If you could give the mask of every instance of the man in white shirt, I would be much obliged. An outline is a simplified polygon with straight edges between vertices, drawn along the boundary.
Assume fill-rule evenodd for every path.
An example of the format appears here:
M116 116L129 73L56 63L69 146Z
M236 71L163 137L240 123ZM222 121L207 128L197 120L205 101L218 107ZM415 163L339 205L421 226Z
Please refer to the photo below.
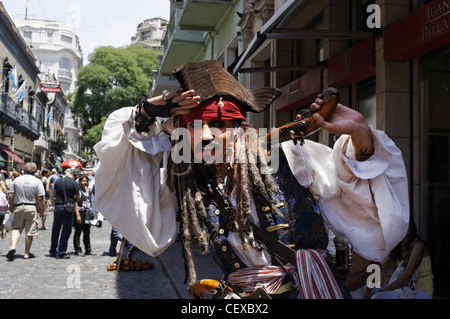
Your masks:
M10 261L14 260L14 255L16 251L16 246L23 230L26 232L25 243L25 251L24 258L26 259L35 257L30 251L34 236L38 235L38 215L36 205L39 205L39 210L41 213L41 219L44 215L44 199L45 191L42 182L34 176L37 170L36 164L32 163L25 163L24 174L15 179L9 192L10 209L14 214L14 218L12 226L13 229L11 235L11 248L5 257Z
M335 233L347 237L357 253L369 260L380 261L403 237L407 229L409 214L406 171L400 151L384 133L370 128L360 113L338 104L331 117L325 120L317 113L311 120L320 128L341 136L333 148L306 140L303 145L288 140L275 149L279 152L279 167L271 174L255 128L245 122L246 112L260 112L267 108L280 93L275 89L247 90L223 69L219 61L207 61L200 63L187 63L175 69L174 73L184 91L168 92L161 96L141 101L137 108L124 108L111 114L105 126L102 141L94 146L101 163L96 175L97 207L121 234L141 250L153 256L160 255L175 239L178 231L177 216L179 220L191 283L197 281L190 247L191 243L198 242L202 251L210 251L215 261L229 277L233 287L252 293L256 283L248 282L249 272L260 273L265 270L279 274L281 278L258 278L258 284L262 284L268 292L276 294L284 287L285 273L280 271L280 262L255 239L255 227L261 228L278 240L298 251L316 267L324 263L322 252L326 250L328 240L325 224ZM315 295L300 285L300 298L338 298L342 296L334 284ZM175 130L171 140L163 132L158 116L168 117L174 116ZM321 109L323 102L319 97L311 107L311 111L316 112ZM291 262L288 271L299 271L300 278L305 270ZM161 163L168 161L167 170L160 171ZM323 280L330 273L326 271L320 276ZM268 283L272 280L278 281L276 286ZM308 254L310 250L320 254Z

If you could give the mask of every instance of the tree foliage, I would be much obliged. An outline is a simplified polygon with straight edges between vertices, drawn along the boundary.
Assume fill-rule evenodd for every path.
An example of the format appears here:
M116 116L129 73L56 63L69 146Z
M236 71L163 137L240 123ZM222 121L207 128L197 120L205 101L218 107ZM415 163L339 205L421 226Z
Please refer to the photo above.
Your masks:
M97 48L89 57L89 64L79 69L78 74L77 89L73 95L73 101L70 106L72 113L82 118L84 123L82 128L84 133L83 142L85 146L91 147L99 141L104 124L104 118L114 111L123 107L136 105L141 94L148 94L152 84L152 71L157 69L159 51L147 49L141 46L132 46L117 48L106 46Z
M101 122L98 124L87 129L85 134L82 137L84 145L87 145L91 147L101 140L103 129L107 119L107 117L103 117Z

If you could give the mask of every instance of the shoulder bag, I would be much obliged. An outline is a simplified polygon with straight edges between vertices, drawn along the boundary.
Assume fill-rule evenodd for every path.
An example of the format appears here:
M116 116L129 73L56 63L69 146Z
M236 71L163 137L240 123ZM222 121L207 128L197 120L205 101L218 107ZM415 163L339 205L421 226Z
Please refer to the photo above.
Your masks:
M4 224L3 225L5 230L12 230L12 226L14 219L14 213L7 211L9 212L6 212L4 220Z
M62 177L63 186L64 198L65 199L64 206L67 212L72 213L76 212L75 211L75 204L69 203L68 204L66 193L64 179L65 181L65 177Z

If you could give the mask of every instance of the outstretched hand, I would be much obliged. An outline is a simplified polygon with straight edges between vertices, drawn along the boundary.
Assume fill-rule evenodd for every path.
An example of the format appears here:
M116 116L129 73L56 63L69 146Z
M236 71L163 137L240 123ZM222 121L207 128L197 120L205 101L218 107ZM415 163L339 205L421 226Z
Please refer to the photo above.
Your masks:
M179 90L175 90L167 93L166 95L167 101L163 95L158 96L150 99L149 102L155 105L165 105L169 103L179 104L178 106L171 109L169 115L174 116L181 114L186 114L190 112L192 108L194 108L199 105L200 96L195 95L195 90L190 90L183 92Z
M318 127L324 129L330 133L335 134L346 134L350 135L356 152L356 159L359 161L363 161L372 156L374 151L373 140L370 128L361 113L358 112L341 104L337 104L335 111L326 122L321 115L317 113L313 115ZM310 108L311 112L316 112L320 109L324 102L319 94L315 102L311 104Z
M358 112L339 103L330 118L326 121L317 113L320 109L324 102L319 94L319 96L315 101L315 103L311 104L310 110L314 113L315 120L317 124L320 128L324 129L333 134L345 134L352 135L352 133L362 127L368 128L367 124L363 116Z

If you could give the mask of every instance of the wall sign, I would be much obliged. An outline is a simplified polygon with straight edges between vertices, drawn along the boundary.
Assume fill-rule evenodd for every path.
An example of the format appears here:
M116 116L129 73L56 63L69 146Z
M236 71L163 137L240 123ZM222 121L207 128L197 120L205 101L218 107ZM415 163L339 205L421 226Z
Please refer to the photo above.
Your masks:
M449 44L450 42L450 0L435 0L416 10L407 16L385 27L383 34L384 40L384 54L385 60L403 62L410 60Z

